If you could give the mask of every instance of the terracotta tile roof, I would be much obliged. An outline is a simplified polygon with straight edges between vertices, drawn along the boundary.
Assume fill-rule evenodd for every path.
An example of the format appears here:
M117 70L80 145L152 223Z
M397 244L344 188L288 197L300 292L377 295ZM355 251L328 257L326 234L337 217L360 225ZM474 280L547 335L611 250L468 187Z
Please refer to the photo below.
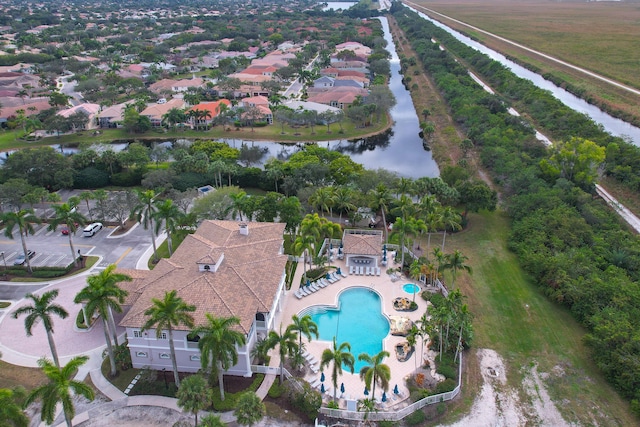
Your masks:
M373 255L380 256L382 252L382 233L370 234L359 234L345 233L343 237L344 254L361 255Z
M204 111L208 111L211 115L210 119L217 117L221 110L221 104L227 105L227 107L231 107L231 103L228 99L224 99L217 101L213 102L201 103L195 105L186 111L193 111L197 110Z
M162 259L152 271L138 275L133 282L122 284L131 292L127 302L132 306L119 325L127 327L141 327L146 320L144 313L151 305L152 298L162 299L166 292L175 289L180 297L198 308L193 314L196 324L203 324L206 320L205 313L211 313L217 316L238 316L241 320L239 329L245 333L249 332L257 312L268 312L271 308L284 272L287 256L280 253L285 225L280 223L248 223L249 235L239 234L239 223L234 221L204 221L193 235L188 235L170 259ZM213 264L219 260L222 253L224 258L217 271L204 272L199 270L198 262L209 260Z

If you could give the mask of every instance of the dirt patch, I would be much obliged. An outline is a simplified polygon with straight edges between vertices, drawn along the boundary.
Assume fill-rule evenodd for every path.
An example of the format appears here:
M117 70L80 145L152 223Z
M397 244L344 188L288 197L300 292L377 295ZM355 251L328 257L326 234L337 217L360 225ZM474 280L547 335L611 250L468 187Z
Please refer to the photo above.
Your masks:
M111 234L111 236L118 236L123 235L129 231L136 223L138 221L132 220L134 219L130 219L125 222L125 226L124 227L118 226Z

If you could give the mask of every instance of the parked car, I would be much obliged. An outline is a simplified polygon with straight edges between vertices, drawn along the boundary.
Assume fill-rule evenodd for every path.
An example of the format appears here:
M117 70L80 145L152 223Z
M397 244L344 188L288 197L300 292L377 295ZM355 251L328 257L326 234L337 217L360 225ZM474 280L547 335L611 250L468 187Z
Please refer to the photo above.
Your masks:
M67 226L63 226L61 230L61 234L64 235L68 235L70 231L69 227ZM75 226L76 230L79 224L77 223L75 223Z
M92 223L86 226L83 231L83 236L86 237L92 237L99 231L103 228L103 227L102 223L96 222L97 223Z
M25 262L27 257L30 259L34 257L35 255L35 251L31 250L27 250L27 254L26 258L24 253L19 255L18 256L14 261L14 265L23 265Z

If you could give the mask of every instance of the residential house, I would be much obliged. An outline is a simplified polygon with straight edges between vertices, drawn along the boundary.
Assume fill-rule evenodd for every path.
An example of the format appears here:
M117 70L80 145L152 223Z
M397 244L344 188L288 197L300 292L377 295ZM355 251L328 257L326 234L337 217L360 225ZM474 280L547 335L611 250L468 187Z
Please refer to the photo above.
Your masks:
M358 42L353 41L349 41L336 45L335 49L337 53L345 50L352 51L357 55L355 56L361 56L367 58L371 55L371 48L365 46Z
M190 117L189 122L192 127L205 126L211 125L214 120L220 113L224 107L221 106L226 104L227 108L231 108L231 103L228 99L223 99L218 101L202 103L195 105L187 110L186 112L188 115L190 111L205 111L209 114L205 117L198 118L194 117Z
M194 234L188 235L170 259L163 259L150 271L120 271L133 277L133 282L124 282L120 285L129 292L125 305L127 312L119 325L126 327L129 349L134 368L168 369L172 367L169 350L168 331L163 331L158 338L154 329L146 331L141 328L149 318L144 314L152 305L152 299L162 299L166 292L173 290L188 304L194 304L197 310L192 313L196 325L206 325L206 313L219 317L237 316L241 321L236 329L246 337L246 345L238 348L238 363L226 371L226 375L251 376L251 358L250 353L258 339L265 337L274 326L274 318L282 310L285 287L285 266L288 258L283 252L283 235L285 223L240 223L233 221L206 221L202 223ZM176 325L173 334L178 370L182 372L197 372L201 367L198 345L199 337L191 335L188 327Z
M112 128L121 127L124 117L124 112L126 108L128 103L120 103L106 108L99 112L97 118L99 128Z
M88 103L84 103L73 107L59 111L56 114L61 116L67 118L72 115L78 113L83 113L88 117L87 123L80 129L94 129L96 126L96 117L99 112L101 108L99 104Z
M335 112L341 111L340 108L334 107L328 105L322 104L315 102L304 101L292 100L287 100L281 104L294 110L306 110L315 111L318 113L322 113L326 111L330 111Z
M315 91L311 88L308 89L308 96L307 101L323 104L342 109L346 109L359 97L363 99L363 100L367 98L369 92L365 89L346 86L348 87L333 87L328 90L322 89Z
M186 105L182 99L176 98L169 100L165 103L159 104L160 103L150 105L139 114L147 117L150 119L152 126L157 127L161 127L163 117L167 112L173 108L184 109Z
M265 121L269 124L273 124L273 114L269 106L269 100L264 96L254 96L252 97L243 98L239 105L241 108L253 107L257 108L260 113L260 118L259 116L258 121Z
M361 83L356 81L349 78L345 79L339 79L326 76L323 76L313 82L313 88L322 88L345 87L351 87L362 88L365 86Z

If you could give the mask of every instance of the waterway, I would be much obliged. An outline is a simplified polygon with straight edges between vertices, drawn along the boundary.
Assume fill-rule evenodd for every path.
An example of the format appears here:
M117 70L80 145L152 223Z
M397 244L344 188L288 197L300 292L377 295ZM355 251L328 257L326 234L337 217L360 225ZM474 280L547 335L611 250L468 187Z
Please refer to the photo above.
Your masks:
M402 83L402 76L400 72L400 63L390 31L387 18L380 17L388 50L391 55L390 63L391 75L389 83L389 87L396 99L396 105L391 109L390 114L394 124L387 132L377 135L352 141L342 140L325 141L318 144L349 156L352 160L363 165L368 169L374 169L383 168L397 173L403 177L417 178L425 176L430 177L439 177L439 169L430 152L424 149L423 140L420 136L419 118L416 112L409 92ZM260 147L268 154L263 157L264 162L270 157L276 157L282 160L286 160L294 153L300 150L303 144L295 145L262 141L244 141L237 139L225 140L229 145L239 148L243 143Z
M538 87L549 91L558 99L566 105L574 110L587 115L595 122L601 125L604 130L615 136L624 137L636 146L640 146L640 128L634 126L617 118L611 116L597 107L588 103L540 76L508 59L503 55L473 40L457 31L417 10L409 6L405 5L410 9L418 13L422 18L427 20L454 36L456 39L497 61L509 69L515 74L520 77L529 80Z

